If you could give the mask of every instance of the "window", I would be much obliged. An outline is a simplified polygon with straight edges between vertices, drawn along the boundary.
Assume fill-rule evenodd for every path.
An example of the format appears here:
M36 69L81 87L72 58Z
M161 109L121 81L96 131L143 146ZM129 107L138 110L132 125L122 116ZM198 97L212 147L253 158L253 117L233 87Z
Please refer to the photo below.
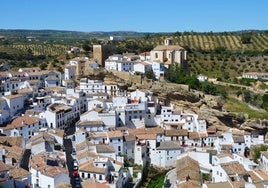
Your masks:
M118 151L121 151L121 146L118 146Z
M87 177L90 178L90 174L89 172Z
M155 54L155 58L158 58L158 54L156 52Z
M84 176L84 172L82 172L82 178L84 178L85 174Z
M119 137L118 141L120 142L121 141Z

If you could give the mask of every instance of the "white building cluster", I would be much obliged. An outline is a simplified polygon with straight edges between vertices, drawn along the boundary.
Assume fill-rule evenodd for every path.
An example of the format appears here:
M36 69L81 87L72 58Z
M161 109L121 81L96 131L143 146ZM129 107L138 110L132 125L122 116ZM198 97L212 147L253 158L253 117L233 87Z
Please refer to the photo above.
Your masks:
M1 91L0 106L0 170L1 174L0 185L6 187L13 185L20 187L54 187L71 185L81 187L90 182L97 186L99 184L109 187L125 187L131 183L135 184L142 179L142 169L147 163L162 168L176 168L176 187L182 187L190 183L190 187L221 187L225 186L234 187L239 183L245 187L258 187L257 184L267 185L268 157L267 151L263 151L256 162L251 159L248 153L251 148L261 144L265 145L264 136L232 128L226 131L209 130L205 119L201 119L198 115L183 109L177 109L173 104L165 104L147 90L122 91L117 83L83 77L83 72L88 68L98 68L97 63L85 57L79 57L69 61L63 74L53 71L42 71L38 68L23 68L16 72L0 72ZM148 70L153 70L156 75L161 76L162 65L179 61L183 62L187 59L183 49L173 45L166 41L166 45L156 48L150 53L144 53L139 56L127 54L110 56L105 65L108 70L139 72L144 73Z
M156 79L159 79L164 76L166 68L167 68L172 64L177 63L181 66L185 66L187 62L187 53L185 49L180 46L176 45L172 45L171 39L166 39L164 45L160 45L156 47L150 52L143 52L138 56L134 54L123 54L125 55L115 54L109 57L105 61L105 69L112 71L129 72L133 74L137 73L138 74L144 74L148 71L153 71Z

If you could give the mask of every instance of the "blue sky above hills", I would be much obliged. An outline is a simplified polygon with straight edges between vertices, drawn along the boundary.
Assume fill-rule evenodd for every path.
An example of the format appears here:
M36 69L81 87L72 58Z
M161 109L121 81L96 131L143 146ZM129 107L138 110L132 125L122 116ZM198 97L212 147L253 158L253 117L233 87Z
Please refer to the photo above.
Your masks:
M262 30L268 30L268 14L266 13L268 5L268 1L264 0L257 0L253 1L243 0L226 0L222 1L210 0L189 0L185 1L179 0L94 0L14 0L6 0L1 2L0 21L0 29L50 29L61 30L84 31L127 31L150 32L164 32L187 31L208 32L247 30L251 29Z

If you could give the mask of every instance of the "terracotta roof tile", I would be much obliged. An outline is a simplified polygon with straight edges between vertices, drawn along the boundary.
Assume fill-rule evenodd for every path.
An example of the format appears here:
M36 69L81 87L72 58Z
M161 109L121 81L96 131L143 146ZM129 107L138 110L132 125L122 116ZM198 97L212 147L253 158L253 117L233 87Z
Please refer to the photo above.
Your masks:
M189 139L199 139L199 135L198 132L189 132Z
M192 181L193 180L200 181L200 177L199 170L200 170L199 165L197 161L188 156L182 156L182 157L178 159L176 163L176 167L177 179L184 180L187 178L185 177L189 175Z
M31 174L30 172L22 168L15 168L10 170L10 175L15 179L21 178L27 176Z
M97 182L93 182L85 186L82 187L84 188L108 188L111 186L107 185Z
M149 134L140 134L136 135L137 138L141 140L156 140L156 134L151 134L147 133Z
M36 155L32 155L30 159L30 166L35 169L40 171L41 173L51 177L53 177L59 174L68 174L68 171L66 167L56 166L47 165L47 161L48 159L64 163L66 162L66 158L64 153L60 152L56 153L55 151L52 156L50 153L41 153Z
M124 135L124 139L126 142L131 141L135 141L136 139L136 137L132 134L127 134L129 135Z
M103 121L99 120L100 121L97 120L95 121L79 121L76 125L76 126L81 127L90 127L99 126L103 126Z
M170 150L179 149L182 147L176 142L170 141L166 141L164 142L160 142L160 146L155 149L159 150Z
M15 119L9 124L5 127L1 128L4 130L8 130L11 129L18 128L30 125L32 125L40 121L40 118L36 117L25 116L22 116L18 117Z
M152 50L157 51L161 51L170 50L174 50L179 51L180 50L184 50L184 48L178 45L159 45L157 46Z
M255 171L248 171L248 173L251 178L253 182L257 182L261 180L262 180L257 174Z
M22 97L24 97L20 94L17 94L13 95L9 95L3 96L8 99L12 99Z
M244 143L245 141L244 136L233 136L233 139L234 143Z
M95 167L92 160L90 161L80 165L79 168L80 171L89 172L101 174L105 174L106 168L101 168Z
M201 186L199 181L196 181L190 180L185 182L184 182L177 185L177 188L202 188L202 186Z
M4 162L0 160L0 172L7 171L11 168L10 167L4 163Z
M220 182L216 183L206 183L207 187L208 188L235 188L228 182Z
M231 162L229 163L222 163L221 166L226 172L228 175L239 174L247 174L247 172L243 166L243 165L237 162Z
M108 131L107 133L109 138L112 138L123 137L123 133L121 131L115 130L117 131Z
M98 153L114 153L115 151L114 147L109 145L96 145L97 154Z
M15 145L20 147L22 146L22 142L24 138L21 136L14 137L6 136L0 136L0 144L8 143L9 145L14 146L15 146Z
M172 129L174 130L165 130L165 135L168 136L188 136L188 131L185 129L178 129L180 130L176 129Z

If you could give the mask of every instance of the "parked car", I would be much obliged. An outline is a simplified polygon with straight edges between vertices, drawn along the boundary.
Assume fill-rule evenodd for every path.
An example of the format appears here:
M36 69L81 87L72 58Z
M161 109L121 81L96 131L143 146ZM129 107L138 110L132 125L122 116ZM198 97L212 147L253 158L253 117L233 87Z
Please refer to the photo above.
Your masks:
M73 147L72 151L72 155L76 155L76 151Z
M81 177L77 176L73 179L75 180L75 184L80 184L80 178Z
M73 159L73 166L78 166L78 161L75 159Z
M75 177L79 176L78 170L73 170L73 176Z
M78 170L78 166L77 165L73 165L73 170Z

